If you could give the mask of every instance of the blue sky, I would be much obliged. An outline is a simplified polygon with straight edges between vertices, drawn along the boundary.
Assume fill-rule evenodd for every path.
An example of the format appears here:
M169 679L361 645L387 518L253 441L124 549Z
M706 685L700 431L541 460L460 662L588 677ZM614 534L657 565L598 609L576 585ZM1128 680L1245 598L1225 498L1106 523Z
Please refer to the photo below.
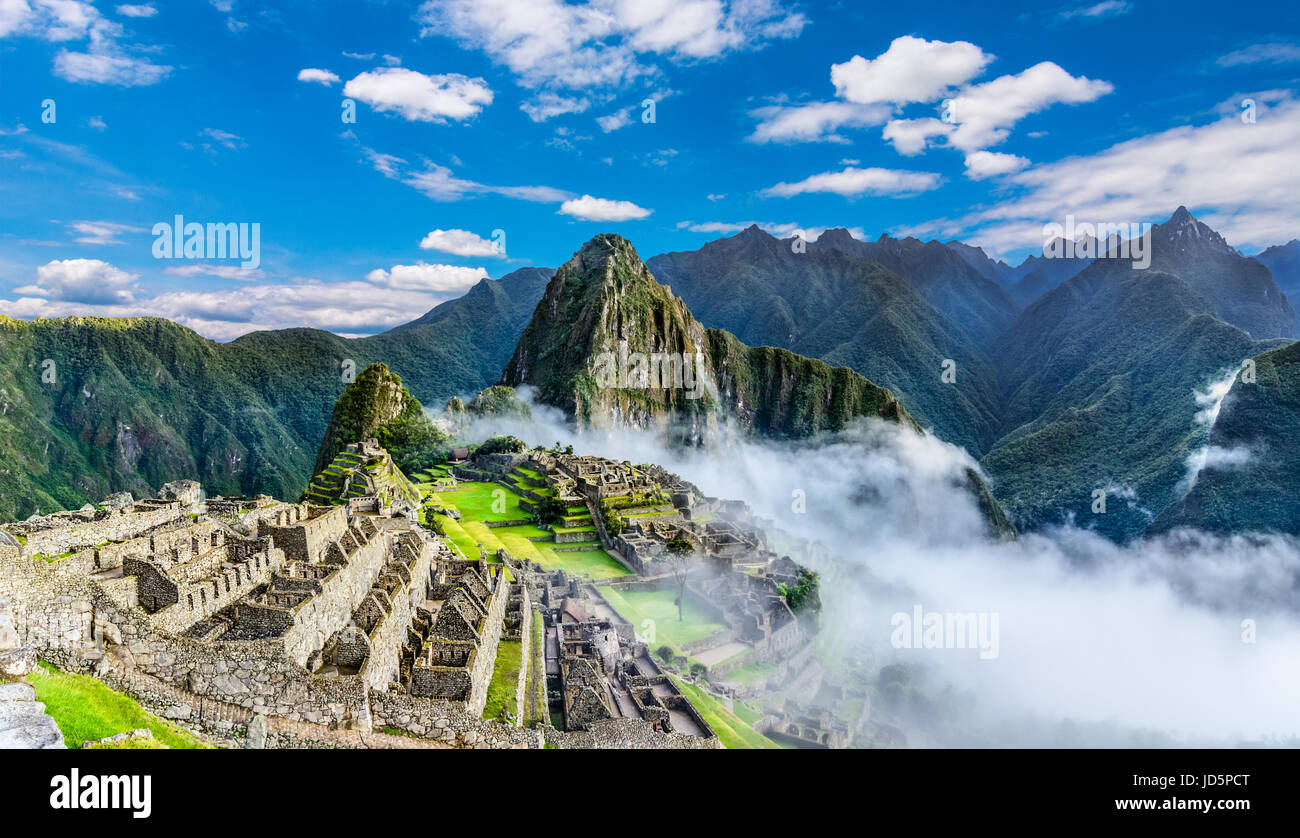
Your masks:
M871 239L883 233L971 241L1014 262L1041 245L1043 225L1074 215L1089 222L1158 222L1183 203L1247 253L1300 236L1300 31L1294 3L1221 4L1135 0L988 7L967 2L860 4L763 0L434 0L426 3L330 2L0 0L0 312L17 317L157 314L224 341L252 329L310 325L346 334L369 334L410 320L477 281L527 265L558 266L595 233L615 230L631 239L643 256L694 248L754 221L778 234L842 226ZM234 259L155 259L153 226L179 214L188 221L260 224L260 265L246 270ZM342 120L350 100L356 121Z

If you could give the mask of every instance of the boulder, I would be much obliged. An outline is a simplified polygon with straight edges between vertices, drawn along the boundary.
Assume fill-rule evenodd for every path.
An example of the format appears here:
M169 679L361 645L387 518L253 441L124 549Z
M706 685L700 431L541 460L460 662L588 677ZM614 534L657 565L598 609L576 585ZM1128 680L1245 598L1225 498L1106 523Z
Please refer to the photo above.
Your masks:
M35 700L35 691L30 685L22 684L0 684L0 750L11 749L65 749L66 745L61 732L53 719L45 714L45 705Z
M19 677L27 675L37 668L37 657L35 649L31 647L21 647L16 649L0 652L0 676L11 677Z

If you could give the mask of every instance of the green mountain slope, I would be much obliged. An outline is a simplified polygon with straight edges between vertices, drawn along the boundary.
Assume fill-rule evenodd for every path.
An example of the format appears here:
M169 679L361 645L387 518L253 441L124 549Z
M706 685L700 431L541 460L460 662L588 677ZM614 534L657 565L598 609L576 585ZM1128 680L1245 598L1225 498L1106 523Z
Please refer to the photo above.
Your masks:
M442 304L417 321L381 335L351 340L318 330L294 329L250 334L228 344L216 344L175 323L155 318L108 319L79 317L31 322L0 318L0 518L22 518L38 509L75 508L117 490L142 494L179 477L201 480L209 491L228 495L264 492L280 497L296 497L311 476L317 449L349 370L353 373L381 360L403 376L417 399L440 404L450 396L477 391L496 379L551 272L527 268L497 280L483 280L462 298ZM41 380L46 360L53 362L53 380Z
M1212 451L1245 454L1245 462L1234 456L1208 459L1186 496L1163 513L1152 526L1152 531L1162 531L1183 525L1221 532L1256 531L1300 534L1300 445L1300 341L1256 357L1254 381L1239 373L1221 406L1208 440Z
M656 256L647 263L657 279L679 293L690 309L708 325L730 331L746 344L779 347L838 366L846 366L898 394L921 424L933 429L940 437L980 454L997 439L997 411L1001 398L996 371L986 353L951 318L937 310L907 280L876 262L836 245L837 231L828 231L804 253L793 253L790 241L781 241L753 226L739 235L706 244L701 250ZM957 385L940 380L947 359L956 362ZM961 271L973 271L950 248L936 245Z
M849 369L769 346L750 347L727 331L703 328L683 301L655 279L629 242L614 234L595 237L556 272L501 377L503 386L534 386L541 401L563 409L578 424L590 427L627 426L662 429L674 438L697 442L710 430L726 422L750 434L772 438L800 438L845 428L854 418L874 416L920 428L893 393ZM693 388L684 379L681 387L659 378L640 388L630 359L634 353L667 353L690 358L698 377ZM968 476L995 533L1006 534L1014 531L977 473Z
M996 485L999 499L1018 523L1030 525L1071 520L1121 539L1138 535L1175 500L1188 455L1204 443L1205 430L1193 419L1199 409L1193 394L1246 359L1278 344L1254 339L1243 329L1221 319L1226 311L1259 325L1268 313L1280 324L1289 311L1275 290L1251 303L1232 302L1230 290L1238 285L1248 297L1258 280L1257 264L1223 248L1222 239L1182 211L1153 230L1151 268L1134 271L1126 260L1101 259L1030 306L997 347L1007 399L1002 415L1004 437L981 461ZM1107 492L1106 513L1092 512L1096 491ZM1184 279L1183 273L1196 273L1196 283Z

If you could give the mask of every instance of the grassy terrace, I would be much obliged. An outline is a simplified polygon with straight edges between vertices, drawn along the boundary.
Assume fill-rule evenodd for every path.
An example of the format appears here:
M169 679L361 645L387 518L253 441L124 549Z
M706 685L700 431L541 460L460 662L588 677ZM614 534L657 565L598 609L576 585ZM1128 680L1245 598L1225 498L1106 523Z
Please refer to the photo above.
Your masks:
M80 748L83 742L97 740L142 727L153 732L155 746L160 743L172 749L212 748L180 728L149 713L130 697L114 691L89 676L64 673L42 662L38 670L26 677L36 690L37 700L45 704L47 713L56 721L69 748ZM148 742L125 742L124 748L148 748Z
M626 568L603 550L595 539L580 543L589 549L577 551L556 551L552 532L529 522L502 527L488 527L487 522L528 521L532 513L519 507L521 496L495 483L459 482L457 490L429 493L430 500L438 505L455 508L461 514L461 521L456 521L445 515L436 516L450 540L470 559L478 559L480 543L494 561L497 549L504 549L512 555L534 561L544 567L560 569L596 579L606 579L631 574ZM595 533L595 528L586 507L573 507L570 519L576 526L555 529L558 531Z
M524 665L523 653L524 645L521 641L500 640L492 678L489 684L487 698L483 713L484 719L499 719L503 711L508 710L517 716L519 711L516 703L519 674Z
M673 678L673 680L717 734L723 745L729 749L781 749L783 746L755 731L746 720L726 708L723 702L690 683ZM752 709L746 708L750 716L754 715Z
M611 606L637 627L639 632L645 620L651 620L654 627L655 639L650 645L653 650L665 643L677 647L701 640L727 628L724 624L718 622L688 599L684 611L684 619L679 621L675 590L641 591L620 591L603 584L599 589Z

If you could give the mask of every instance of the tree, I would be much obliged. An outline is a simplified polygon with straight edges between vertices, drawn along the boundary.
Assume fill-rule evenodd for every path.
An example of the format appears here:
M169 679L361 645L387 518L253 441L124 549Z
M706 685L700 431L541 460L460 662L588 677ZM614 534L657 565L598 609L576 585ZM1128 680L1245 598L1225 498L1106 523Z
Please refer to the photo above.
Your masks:
M546 496L536 503L533 517L535 522L542 525L554 525L562 522L567 512L567 504L553 496Z
M684 621L684 599L686 583L691 567L695 548L687 539L677 538L670 541L666 544L665 559L678 587L677 603L679 611L679 621Z

